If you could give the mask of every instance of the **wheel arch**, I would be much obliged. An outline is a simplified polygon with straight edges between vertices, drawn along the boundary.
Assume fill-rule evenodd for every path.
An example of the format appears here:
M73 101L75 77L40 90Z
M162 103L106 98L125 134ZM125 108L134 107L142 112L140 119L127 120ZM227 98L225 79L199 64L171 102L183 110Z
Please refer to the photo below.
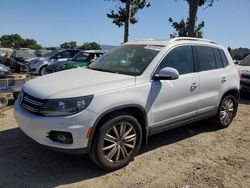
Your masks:
M112 114L121 112L125 113L124 112L132 115L138 120L141 126L143 135L142 139L142 143L146 144L147 143L148 133L148 121L147 114L145 110L142 106L136 104L133 104L129 105L125 105L113 108L106 111L99 116L96 120L93 126L93 130L88 142L88 149L89 151L92 145L93 141L93 140L97 135L98 130L104 122L108 120Z
M225 92L222 96L219 102L218 106L220 106L221 102L223 99L225 97L229 95L231 95L235 97L237 105L236 103L236 110L234 116L236 116L237 111L240 98L240 91L238 89L234 88L232 89L231 89Z
M222 96L220 100L221 101L224 97L228 95L233 95L236 99L238 103L240 99L240 91L238 89L234 88L232 89L231 89L225 92Z

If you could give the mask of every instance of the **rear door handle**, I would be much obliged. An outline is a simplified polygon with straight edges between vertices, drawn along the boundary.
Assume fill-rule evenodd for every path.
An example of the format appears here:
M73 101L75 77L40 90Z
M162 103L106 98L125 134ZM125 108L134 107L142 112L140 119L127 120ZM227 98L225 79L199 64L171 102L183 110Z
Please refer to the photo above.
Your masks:
M190 89L191 91L195 90L198 86L196 82L195 82L191 85Z
M226 77L222 77L221 82L224 83L228 80L227 79Z

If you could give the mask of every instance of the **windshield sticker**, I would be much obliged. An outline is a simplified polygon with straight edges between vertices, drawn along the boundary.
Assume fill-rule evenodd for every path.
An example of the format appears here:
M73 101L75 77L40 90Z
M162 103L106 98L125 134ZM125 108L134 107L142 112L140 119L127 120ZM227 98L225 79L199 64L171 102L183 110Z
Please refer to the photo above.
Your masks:
M159 51L162 49L162 46L161 46L148 45L143 48L146 49L147 49Z

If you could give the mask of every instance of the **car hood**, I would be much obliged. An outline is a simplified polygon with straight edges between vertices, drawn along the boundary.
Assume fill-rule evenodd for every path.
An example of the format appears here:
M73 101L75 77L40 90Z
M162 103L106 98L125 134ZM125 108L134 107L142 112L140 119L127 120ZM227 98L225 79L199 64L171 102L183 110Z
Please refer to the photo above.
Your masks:
M43 76L29 81L24 85L23 90L32 96L42 99L47 99L66 98L83 96L101 93L130 86L135 85L135 77L133 76L111 73L98 71L87 69L72 69L68 70Z

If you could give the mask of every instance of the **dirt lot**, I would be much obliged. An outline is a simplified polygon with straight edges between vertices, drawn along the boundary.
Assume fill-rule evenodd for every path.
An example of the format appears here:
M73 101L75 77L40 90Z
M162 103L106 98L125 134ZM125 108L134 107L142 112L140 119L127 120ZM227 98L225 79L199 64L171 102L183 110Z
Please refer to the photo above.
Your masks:
M0 187L94 187L158 187L182 187L186 188L197 187L250 187L250 99L243 99L240 104L238 113L236 118L229 128L221 130L214 129L207 121L201 122L166 132L150 138L149 145L141 149L140 153L135 158L126 168L110 173L105 172L96 167L87 156L75 156L54 152L36 143L24 135L17 126L13 117L13 110L12 106L0 111Z

